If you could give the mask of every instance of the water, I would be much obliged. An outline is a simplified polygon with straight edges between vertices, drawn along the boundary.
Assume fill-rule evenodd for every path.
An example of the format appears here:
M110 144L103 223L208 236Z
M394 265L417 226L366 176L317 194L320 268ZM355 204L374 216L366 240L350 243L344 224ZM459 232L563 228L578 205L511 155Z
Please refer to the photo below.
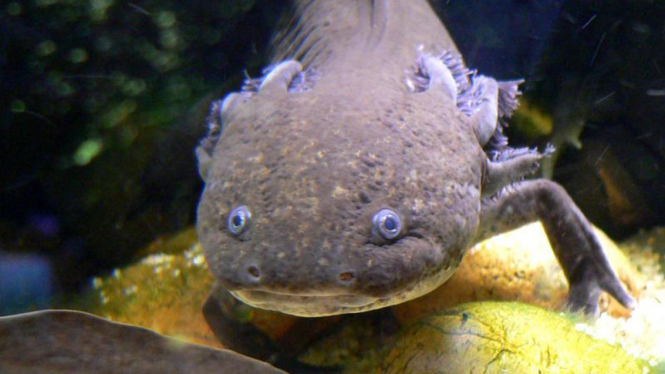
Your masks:
M267 51L270 38L287 6L281 2L251 1L128 3L113 1L38 1L7 1L0 5L1 56L0 199L0 314L4 315L44 308L66 306L93 288L93 277L103 277L146 256L159 243L193 225L201 186L193 150L204 133L210 102L240 88L246 73L256 77L268 63ZM557 146L557 154L544 165L544 174L562 184L589 219L618 241L665 223L665 85L665 5L650 1L592 3L577 1L505 1L496 3L436 1L431 2L456 42L468 66L498 79L524 78L522 107L506 130L512 145ZM658 284L657 271L646 280Z

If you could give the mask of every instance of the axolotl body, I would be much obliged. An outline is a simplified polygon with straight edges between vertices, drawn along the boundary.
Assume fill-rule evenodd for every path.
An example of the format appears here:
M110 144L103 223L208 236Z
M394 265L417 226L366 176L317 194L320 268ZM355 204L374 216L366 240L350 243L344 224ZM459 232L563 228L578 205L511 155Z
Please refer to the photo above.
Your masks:
M209 132L197 149L200 172L206 184L198 209L198 231L208 263L221 286L249 305L301 316L319 316L367 311L400 303L427 293L445 282L455 271L468 248L480 240L540 219L570 285L569 304L572 309L595 313L600 290L605 290L629 308L634 302L614 274L586 218L560 186L548 180L524 180L535 171L546 152L508 147L502 134L502 121L516 108L519 81L500 82L467 69L447 31L425 0L347 0L343 1L296 1L293 21L277 38L272 55L274 62L263 77L247 81L243 90L215 103L209 121Z

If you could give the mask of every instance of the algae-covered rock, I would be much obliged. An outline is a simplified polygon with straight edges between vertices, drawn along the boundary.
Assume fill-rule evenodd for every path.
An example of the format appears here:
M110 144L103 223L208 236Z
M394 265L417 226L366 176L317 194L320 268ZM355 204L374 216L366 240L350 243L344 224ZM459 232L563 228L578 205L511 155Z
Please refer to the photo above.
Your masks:
M595 339L577 330L572 320L562 315L524 304L500 302L483 302L466 304L450 310L432 315L419 321L408 328L388 353L378 372L387 374L394 373L588 373L632 373L641 374L650 372L650 368L645 362L630 355L619 346Z
M457 271L446 283L423 297L395 306L394 311L398 319L406 324L428 314L467 302L489 300L519 301L553 309L560 309L564 307L568 291L567 281L544 232L541 224L537 222L513 231L499 235L478 244L469 250ZM632 295L638 296L642 285L641 279L617 246L600 230L596 229L596 233L603 247L620 279ZM613 316L626 316L629 312L607 294L603 293L600 300L600 311L609 311Z
M92 313L115 321L145 327L167 335L177 337L187 341L213 346L220 346L204 320L201 309L213 281L200 248L196 243L197 238L194 229L189 229L168 240L160 240L152 245L152 254L135 264L122 269L116 269L111 276L94 279L94 293L98 302L86 310Z
M632 263L635 263L636 267L648 278L652 278L658 275L665 276L665 226L641 231L637 234L621 243L622 248L630 255Z

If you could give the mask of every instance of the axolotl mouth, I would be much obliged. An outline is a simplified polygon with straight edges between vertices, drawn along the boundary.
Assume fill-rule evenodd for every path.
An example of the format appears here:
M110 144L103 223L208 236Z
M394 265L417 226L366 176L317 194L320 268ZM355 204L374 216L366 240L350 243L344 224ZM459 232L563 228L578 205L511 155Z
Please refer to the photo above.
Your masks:
M412 287L407 288L383 297L365 295L338 293L340 294L311 294L283 293L260 290L251 290L229 291L233 296L251 306L263 309L274 310L293 315L305 317L318 317L350 313L360 313L402 303L425 294L433 289L450 276L452 270L443 272Z
M276 310L289 314L307 317L324 316L345 313L361 312L378 308L387 303L387 299L383 299L369 296L346 294L328 295L286 294L267 291L253 290L246 290L244 291L235 291L229 292L234 296L245 303L252 306L263 309Z
M254 287L221 281L234 297L251 306L304 317L314 317L364 312L402 303L425 294L438 286L450 277L456 268L454 258L450 263L446 262L445 266L432 267L420 273L414 272L402 272L403 276L396 275L401 271L387 271L379 270L385 283L376 287L371 286L377 276L373 269L365 269L354 274L354 279L345 287L330 284L326 285L311 283L309 287L301 285L296 289L287 286L279 287L274 284L265 284ZM432 245L430 241L417 237L405 237L393 245L397 247L416 247L423 249ZM364 251L374 246L378 250L385 250L378 246L370 244L362 247Z

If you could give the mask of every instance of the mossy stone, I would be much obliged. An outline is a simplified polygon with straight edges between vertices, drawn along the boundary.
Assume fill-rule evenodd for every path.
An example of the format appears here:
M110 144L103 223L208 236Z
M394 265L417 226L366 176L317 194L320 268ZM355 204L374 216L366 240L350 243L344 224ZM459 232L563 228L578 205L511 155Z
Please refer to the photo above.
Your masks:
M479 302L466 304L425 318L407 328L388 353L377 373L540 373L629 373L641 374L651 372L647 363L632 356L619 346L595 339L577 330L572 319L560 314L530 305L510 302Z

